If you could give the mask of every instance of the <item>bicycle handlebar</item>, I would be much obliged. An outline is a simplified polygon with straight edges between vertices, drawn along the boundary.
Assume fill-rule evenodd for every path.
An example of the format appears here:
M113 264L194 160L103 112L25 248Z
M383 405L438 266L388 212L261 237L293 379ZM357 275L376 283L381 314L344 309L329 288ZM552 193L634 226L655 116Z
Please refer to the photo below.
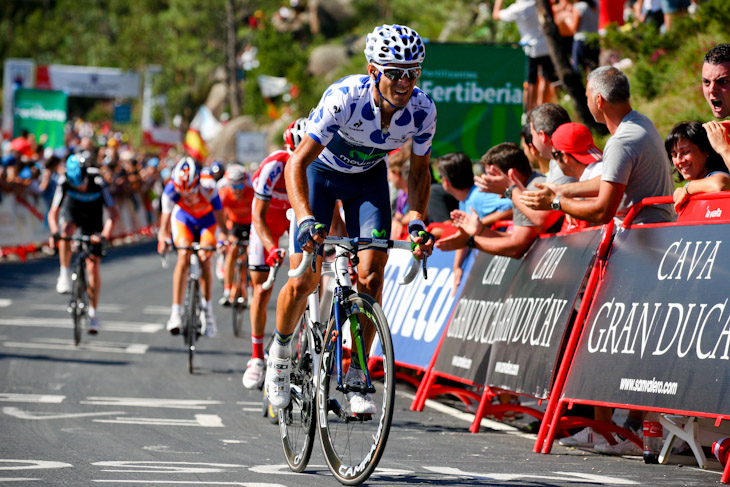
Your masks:
M412 253L414 248L410 242L406 241L397 241L381 239L363 238L333 237L326 237L323 243L342 247L355 254L359 251L374 248L406 250ZM301 277L306 271L308 267L312 265L315 253L310 253L305 251L301 262L298 267L289 271L288 276L294 278ZM413 281L419 272L419 261L414 258L409 269L398 281L398 285L406 285ZM424 274L424 278L427 278L425 272L426 257L424 256L423 262Z
M279 268L281 264L281 260L278 260L274 266L269 268L268 276L266 280L262 285L263 290L270 290L273 285Z

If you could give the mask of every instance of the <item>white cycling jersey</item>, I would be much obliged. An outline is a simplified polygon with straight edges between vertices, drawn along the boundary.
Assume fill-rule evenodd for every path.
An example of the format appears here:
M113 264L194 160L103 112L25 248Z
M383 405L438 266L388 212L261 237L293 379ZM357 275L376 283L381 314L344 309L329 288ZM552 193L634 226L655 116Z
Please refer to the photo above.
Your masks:
M381 121L380 110L373 96L375 90L373 78L362 75L350 75L332 84L325 92L317 107L310 115L307 125L307 133L317 142L326 146L317 159L337 171L347 173L360 173L369 169L381 161L386 160L388 152L401 147L408 139L413 138L412 154L423 156L430 152L436 125L436 107L430 97L416 87L407 105L394 114L389 127L385 130L381 130Z

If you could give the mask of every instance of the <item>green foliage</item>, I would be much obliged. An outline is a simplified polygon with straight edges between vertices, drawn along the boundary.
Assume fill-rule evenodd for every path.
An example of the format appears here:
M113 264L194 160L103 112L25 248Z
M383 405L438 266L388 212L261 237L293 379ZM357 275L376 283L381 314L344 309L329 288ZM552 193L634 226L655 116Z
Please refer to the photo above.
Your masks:
M615 59L630 58L633 66L625 71L631 83L632 106L651 118L661 133L666 134L677 122L689 120L706 120L711 116L701 91L700 76L704 55L711 46L730 38L730 11L725 0L708 0L702 4L694 17L679 18L668 34L661 34L649 25L630 26L609 29L602 43L602 49L615 52Z

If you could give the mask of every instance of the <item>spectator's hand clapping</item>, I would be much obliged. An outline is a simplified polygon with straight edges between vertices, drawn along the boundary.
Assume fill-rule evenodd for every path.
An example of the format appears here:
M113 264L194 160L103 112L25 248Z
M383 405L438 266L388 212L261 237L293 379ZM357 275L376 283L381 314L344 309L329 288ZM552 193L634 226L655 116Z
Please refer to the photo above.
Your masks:
M475 236L480 234L483 228L483 226L476 212L472 206L470 214L461 210L453 210L450 215L455 227L459 228L471 236Z
M535 186L539 189L533 191L527 190L523 191L520 197L522 203L529 208L536 210L551 210L551 204L556 195L552 188L548 184L537 183Z
M489 192L501 195L511 186L511 183L508 176L504 173L496 169L491 166L487 166L485 173L474 177L474 182L478 189L483 192Z

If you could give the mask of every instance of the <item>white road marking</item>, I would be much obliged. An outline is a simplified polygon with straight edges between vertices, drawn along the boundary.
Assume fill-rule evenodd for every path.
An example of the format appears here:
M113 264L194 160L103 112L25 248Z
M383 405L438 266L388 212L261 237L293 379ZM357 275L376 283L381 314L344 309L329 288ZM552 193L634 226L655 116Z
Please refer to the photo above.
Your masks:
M73 324L70 317L66 318L49 318L41 317L37 318L17 317L0 319L0 326L17 326L36 327L59 328L72 328ZM107 321L102 318L101 323L102 331L109 331L135 333L155 333L163 329L164 325L157 323L136 322L122 321Z
M81 404L99 405L124 406L149 407L174 408L183 409L205 409L210 405L217 405L222 403L220 401L204 400L163 399L157 398L140 398L118 397L102 397L93 396L87 397L85 401L80 401Z
M568 472L553 472L557 476L531 474L527 473L486 473L468 472L457 468L449 467L442 467L422 466L427 470L436 473L446 475L454 475L460 478L467 477L498 481L512 481L528 479L534 479L540 481L561 481L587 483L585 482L598 483L605 485L639 485L639 483L634 481L620 478L586 473Z
M12 300L8 299L0 299L0 308L3 308L8 307L12 304Z
M24 411L14 407L2 407L2 412L7 415L21 419L34 420L64 419L69 418L91 417L98 416L104 416L122 414L126 413L122 411L81 413L70 413L60 414L56 413Z
M242 411L247 412L260 412L262 411L262 407L260 406L256 408L252 407L248 408L242 408Z
M0 402L21 402L44 403L62 403L66 396L58 395L31 394L11 393L0 393Z
M28 309L63 311L67 311L67 305L65 304L37 303L28 305ZM129 305L115 304L100 304L98 308L99 312L112 313L119 313L124 311L129 308Z
M163 315L169 315L171 311L170 306L146 306L142 309L144 314Z
M73 467L73 465L66 463L52 461L34 460L4 459L0 459L0 464L4 463L9 464L8 466L0 465L0 471L18 470L41 469L51 469ZM21 464L19 465L11 465L13 464Z
M102 461L92 463L92 465L100 467L111 467L100 469L104 472L121 473L192 473L196 474L215 473L223 473L230 469L246 468L247 465L199 462L180 462L158 461ZM147 482L141 481L137 481L142 485Z
M81 342L77 347L72 340L52 339L38 339L31 342L3 342L3 346L13 348L47 349L54 350L82 350L91 352L110 353L135 354L145 354L150 345L107 342Z
M241 405L252 406L257 405L261 406L261 402L251 401L236 401L235 405Z
M123 417L112 419L98 419L92 420L96 422L122 424L153 425L164 426L183 426L206 427L224 427L222 420L218 415L199 415L195 415L196 419L192 420L161 418L145 418Z
M23 481L39 481L43 479L37 478L6 478L0 477L0 482L11 482L16 481L14 482Z

